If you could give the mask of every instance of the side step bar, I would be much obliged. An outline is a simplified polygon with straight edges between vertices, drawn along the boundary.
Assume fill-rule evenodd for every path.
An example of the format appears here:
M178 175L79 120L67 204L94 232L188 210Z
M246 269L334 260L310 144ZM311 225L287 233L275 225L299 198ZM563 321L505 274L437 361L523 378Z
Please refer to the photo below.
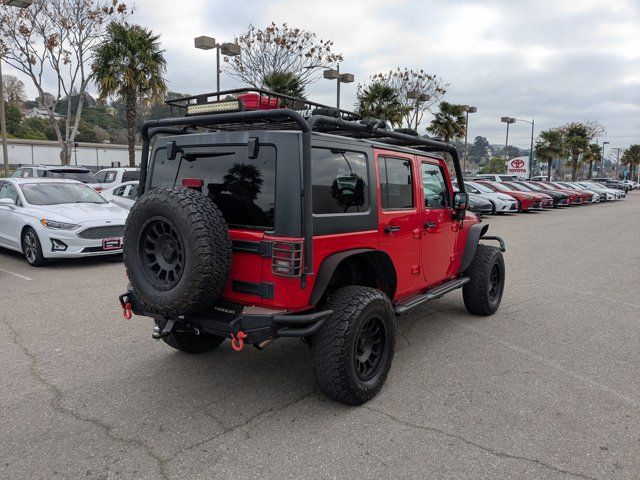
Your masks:
M467 277L459 277L436 287L424 293L409 299L403 303L398 303L394 305L394 311L396 316L401 316L407 314L412 309L422 304L439 298L448 293L461 287L471 280Z

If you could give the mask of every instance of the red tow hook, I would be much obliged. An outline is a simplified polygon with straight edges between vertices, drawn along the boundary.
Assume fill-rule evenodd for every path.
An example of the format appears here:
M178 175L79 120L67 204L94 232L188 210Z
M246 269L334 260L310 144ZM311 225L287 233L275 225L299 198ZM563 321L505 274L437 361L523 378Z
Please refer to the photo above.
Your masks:
M132 318L132 312L131 307L132 309L131 303L127 303L123 305L123 315L124 319L129 320Z
M237 335L237 336L232 333L231 334L231 345L233 350L237 352L241 352L244 348L245 344L244 339L247 338L247 334L243 331L239 331Z

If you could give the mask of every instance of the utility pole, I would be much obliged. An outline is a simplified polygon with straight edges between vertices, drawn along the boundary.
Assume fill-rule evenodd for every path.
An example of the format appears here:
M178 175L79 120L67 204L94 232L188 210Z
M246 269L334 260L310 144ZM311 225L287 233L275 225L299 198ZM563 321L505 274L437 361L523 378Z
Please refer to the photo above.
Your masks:
M465 132L464 150L463 165L463 176L466 171L466 165L468 157L468 147L467 149L468 141L468 133L469 117L469 113L477 113L477 107L467 105L463 105L463 109L464 109L466 113Z

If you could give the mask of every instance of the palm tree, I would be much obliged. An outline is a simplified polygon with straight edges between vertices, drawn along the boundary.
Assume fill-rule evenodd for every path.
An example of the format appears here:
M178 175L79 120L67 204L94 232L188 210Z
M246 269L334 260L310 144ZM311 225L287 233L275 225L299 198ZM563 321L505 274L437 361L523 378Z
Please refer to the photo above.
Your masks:
M571 157L572 181L576 181L580 157L589 147L589 133L585 125L581 123L570 123L564 127L566 138L566 146Z
M114 22L107 27L107 39L96 50L93 70L101 99L115 95L121 98L125 103L129 153L129 164L135 166L136 114L138 104L162 98L167 89L163 75L166 69L166 61L163 54L164 50L160 49L159 36L144 27Z
M383 82L374 82L367 87L359 88L357 96L357 107L360 114L363 118L373 118L389 122L393 126L402 124L403 119L408 107L403 106L395 89Z
M588 163L589 167L587 179L592 179L593 164L601 161L601 150L600 146L596 143L591 143L588 147L583 154L583 162Z
M435 113L434 118L427 130L437 137L441 138L446 142L463 137L465 133L466 123L465 115L463 106L457 105L442 101L439 105L439 111Z
M304 98L305 96L304 86L299 77L291 72L275 72L270 74L263 79L263 86L273 92L282 94L298 98Z
M551 176L551 169L552 161L556 158L564 157L566 151L565 142L565 137L564 133L561 129L555 128L540 132L539 136L536 142L535 151L536 158L541 161L545 161L548 163L547 174L547 179L550 180Z
M634 144L625 150L625 151L621 159L621 163L626 165L629 170L630 174L629 178L633 181L634 175L634 169L640 165L640 144Z

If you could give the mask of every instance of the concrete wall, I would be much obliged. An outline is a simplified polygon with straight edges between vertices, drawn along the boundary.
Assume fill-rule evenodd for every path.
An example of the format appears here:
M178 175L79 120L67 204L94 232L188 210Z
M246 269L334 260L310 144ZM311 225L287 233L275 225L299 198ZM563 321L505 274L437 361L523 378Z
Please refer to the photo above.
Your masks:
M8 139L7 145L8 149L9 164L14 168L23 165L43 164L48 165L60 165L60 148L58 142L47 141L16 139ZM78 143L78 147L72 151L70 166L80 165L95 170L112 166L112 162L120 162L120 166L128 166L128 151L126 145L101 144L89 143ZM136 164L139 165L141 152L141 146L136 146ZM5 161L0 147L0 166Z

